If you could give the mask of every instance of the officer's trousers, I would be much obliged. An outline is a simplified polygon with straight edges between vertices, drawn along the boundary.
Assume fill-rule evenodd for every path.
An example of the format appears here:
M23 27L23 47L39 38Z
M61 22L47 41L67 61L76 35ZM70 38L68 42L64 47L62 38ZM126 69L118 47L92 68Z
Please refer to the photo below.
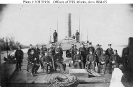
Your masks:
M19 69L21 70L21 61L20 60L16 62L16 70L20 70Z
M83 69L84 67L84 66L83 62L75 62L74 65L75 68L79 69Z

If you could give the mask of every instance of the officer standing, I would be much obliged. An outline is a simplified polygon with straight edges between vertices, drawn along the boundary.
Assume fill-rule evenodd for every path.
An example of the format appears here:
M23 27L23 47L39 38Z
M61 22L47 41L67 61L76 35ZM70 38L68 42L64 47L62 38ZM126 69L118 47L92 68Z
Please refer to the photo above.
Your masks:
M55 61L54 57L55 53L55 48L54 48L52 43L51 43L49 48L48 49L49 56L52 58L52 63L54 71L55 69Z
M77 29L76 31L76 35L75 33L76 39L76 41L79 42L80 34Z
M97 64L99 63L99 59L103 52L103 49L99 47L101 46L98 44L97 43L97 48L95 52L96 56L96 60Z
M109 47L106 51L106 55L110 56L109 57L109 66L108 67L110 75L112 72L112 66L111 57L113 53L114 53L112 47L111 49L111 44L108 44Z
M40 54L40 50L37 44L35 48L35 53L37 57L38 59Z
M119 56L116 49L115 51L114 49L114 54L111 55L112 68L114 69L116 66L118 69L119 65L120 57Z
M18 46L18 48L15 53L16 63L16 70L21 70L21 65L23 58L23 54L24 56L22 49L21 51L21 46Z
M85 67L86 61L86 49L83 43L80 45L79 51L83 58L84 67Z
M76 55L78 50L77 47L77 45L74 45L74 55Z
M74 54L74 44L72 44L70 50L71 57L74 64L74 58L73 60Z
M56 29L53 34L53 39L55 44L57 41L58 33L57 35Z
M46 45L42 45L41 51L41 55L45 55L46 51L47 53L47 49Z

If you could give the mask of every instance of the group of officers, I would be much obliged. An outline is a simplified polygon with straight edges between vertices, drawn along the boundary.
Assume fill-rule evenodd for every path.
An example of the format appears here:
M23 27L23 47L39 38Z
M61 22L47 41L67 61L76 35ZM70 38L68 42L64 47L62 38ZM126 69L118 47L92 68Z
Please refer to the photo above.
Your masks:
M37 44L35 48L31 47L33 46L31 44L30 47L27 53L28 54L28 58L27 71L29 72L31 69L31 73L34 77L34 74L37 74L37 70L38 70L41 64L41 68L46 70L46 73L50 73L57 70L58 66L60 69L62 74L63 72L64 74L66 66L63 62L63 56L62 58L63 54L63 51L61 47L61 45L59 45L56 47L52 44L51 43L49 48L45 47L47 46L45 45L44 44L40 50Z
M112 49L111 44L108 44L109 48L107 50L103 50L101 46L101 45L98 44L96 47L96 48L92 46L92 43L90 42L88 47L84 47L86 46L83 44L80 45L79 50L76 45L72 44L71 48L70 49L68 53L67 51L67 56L71 56L73 63L74 67L79 69L83 69L86 68L88 70L93 70L99 73L105 73L103 74L107 73L105 72L112 73L113 69L113 68L118 67L119 67L119 66L122 62L121 58L120 57L117 52L117 50L113 50L113 47Z
M111 44L108 44L109 47L105 50L102 49L101 45L98 44L96 47L93 47L92 43L90 41L89 46L85 47L85 44L82 43L78 49L77 46L73 44L72 45L70 49L66 51L66 57L68 57L72 58L74 68L81 69L93 70L99 73L105 73L103 74L107 73L105 72L112 73L113 69L113 68L118 67L122 63L127 64L125 58L122 58L118 55L117 50L113 50L113 49L111 46ZM40 66L41 66L41 68L46 70L46 73L50 73L57 70L58 66L60 69L61 73L64 73L66 68L66 64L63 61L63 51L60 43L58 46L56 46L52 44L51 43L49 48L46 47L46 45L42 45L41 49L40 50L37 44L35 48L34 49L32 45L30 45L30 47L27 52L28 56L27 61L28 59L27 70L29 73L30 71L32 75L39 73L37 72ZM23 58L24 53L23 52L21 49L21 46L19 46L15 53L15 57L17 61L16 66L16 70L21 70L21 65ZM97 70L96 68L97 66Z

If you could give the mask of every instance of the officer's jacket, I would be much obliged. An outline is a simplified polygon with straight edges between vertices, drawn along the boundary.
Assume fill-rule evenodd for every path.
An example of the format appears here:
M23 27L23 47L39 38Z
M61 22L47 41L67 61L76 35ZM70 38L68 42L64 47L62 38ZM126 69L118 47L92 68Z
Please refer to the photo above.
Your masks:
M74 55L74 47L71 47L70 49L70 53Z
M39 61L35 54L31 55L30 53L29 58L29 63L39 63ZM35 59L36 57L36 61Z
M106 51L106 55L111 56L113 53L113 49L112 48L108 48Z
M52 58L49 56L44 56L43 61L48 63L51 62L52 62Z
M79 50L81 54L82 55L86 55L86 48L84 47L80 47Z
M16 60L18 61L23 59L23 51L21 50L16 50L15 55Z
M63 62L63 57L59 55L61 54L58 53L57 54L56 53L54 57L55 61L56 62Z
M79 32L76 32L75 36L78 37L79 36Z
M49 55L53 55L54 57L55 53L55 48L54 47L50 47L49 49L48 47L48 51Z
M34 48L30 48L30 50L29 48L27 54L30 55L31 51L32 50L36 51L35 50Z
M74 55L74 61L80 60L83 61L83 59L82 55L78 54Z
M47 52L47 48L45 47L46 48L41 48L41 53L40 51L41 55L45 55L45 52Z
M40 50L39 48L35 48L35 52L36 56L38 56L39 58Z
M110 59L110 61L115 61L115 63L118 63L120 60L120 58L118 54L113 54Z
M57 37L57 32L54 32L53 35L53 37Z
M77 54L77 50L79 49L75 48L74 49L74 54Z
M63 55L63 51L62 48L56 48L56 53L57 51L60 55L61 57Z
M89 54L90 50L93 54L95 52L95 48L92 46L91 46L87 48L87 54Z
M88 54L86 58L86 61L93 62L94 61L95 63L96 59L96 56L93 54Z
M98 56L102 55L103 49L101 48L97 48L95 52L97 56Z
M109 59L107 55L103 54L99 57L99 62L107 62Z

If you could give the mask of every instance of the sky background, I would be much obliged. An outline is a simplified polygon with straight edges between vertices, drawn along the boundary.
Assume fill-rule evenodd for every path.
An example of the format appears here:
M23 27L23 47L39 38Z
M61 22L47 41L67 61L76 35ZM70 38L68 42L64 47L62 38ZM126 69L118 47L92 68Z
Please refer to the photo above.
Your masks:
M16 40L25 45L33 44L33 45L37 44L46 43L50 40L50 27L51 29L51 36L53 32L53 31L57 29L57 19L58 21L58 30L59 40L63 39L64 38L69 34L67 34L68 24L68 13L71 13L72 27L72 34L75 34L76 30L80 29L79 28L79 17L80 19L81 39L83 40L87 40L87 30L88 32L88 38L94 45L98 44L102 44L104 48L105 47L106 47L108 43L114 44L112 45L115 46L128 45L128 39L129 37L133 37L133 9L130 5L126 4L97 4L90 4L84 5L76 4L71 5L69 4L61 5L55 4L57 5L51 4L52 5L40 4L33 5L23 4L11 4L6 7L2 13L0 17L0 37L11 37L13 36Z

